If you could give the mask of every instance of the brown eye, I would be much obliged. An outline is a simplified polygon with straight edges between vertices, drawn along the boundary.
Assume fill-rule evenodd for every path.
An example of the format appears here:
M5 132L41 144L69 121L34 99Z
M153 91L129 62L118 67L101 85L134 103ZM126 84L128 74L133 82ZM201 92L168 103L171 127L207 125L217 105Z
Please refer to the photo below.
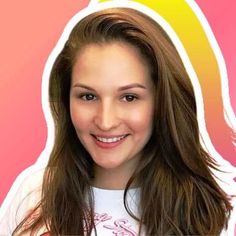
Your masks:
M80 97L81 99L87 101L91 101L96 99L96 96L92 94L82 94Z
M127 102L131 102L137 100L137 96L133 95L125 95L123 98L123 100Z

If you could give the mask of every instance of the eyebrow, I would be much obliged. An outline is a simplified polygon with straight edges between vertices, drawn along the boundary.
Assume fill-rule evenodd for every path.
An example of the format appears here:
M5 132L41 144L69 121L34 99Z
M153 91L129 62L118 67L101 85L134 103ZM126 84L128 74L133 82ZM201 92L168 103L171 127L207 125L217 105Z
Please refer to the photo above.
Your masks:
M138 83L134 83L132 84L126 85L118 88L118 91L122 91L134 88L138 88L147 89L144 85ZM78 87L93 91L97 91L96 90L88 86L81 83L77 83L72 86L74 87Z

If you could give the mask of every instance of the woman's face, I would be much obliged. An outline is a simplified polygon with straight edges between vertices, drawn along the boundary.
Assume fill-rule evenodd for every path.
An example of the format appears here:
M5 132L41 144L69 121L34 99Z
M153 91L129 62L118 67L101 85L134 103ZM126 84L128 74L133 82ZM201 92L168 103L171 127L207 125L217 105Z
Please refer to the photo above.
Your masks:
M147 64L141 57L137 49L129 44L117 42L103 45L93 44L87 46L79 54L72 70L72 79L70 95L70 110L71 118L79 139L91 156L95 164L95 168L106 170L120 170L125 174L132 173L140 157L140 152L148 141L152 132L153 112L154 103L153 98L153 87Z

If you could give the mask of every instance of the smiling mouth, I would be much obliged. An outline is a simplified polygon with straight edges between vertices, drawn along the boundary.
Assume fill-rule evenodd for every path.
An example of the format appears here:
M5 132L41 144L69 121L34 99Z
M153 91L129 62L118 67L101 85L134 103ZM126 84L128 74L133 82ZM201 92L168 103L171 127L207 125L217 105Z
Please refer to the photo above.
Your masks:
M124 135L113 137L107 137L107 138L94 135L92 135L96 140L100 142L109 144L110 143L115 143L120 141L129 135L127 134L125 135Z

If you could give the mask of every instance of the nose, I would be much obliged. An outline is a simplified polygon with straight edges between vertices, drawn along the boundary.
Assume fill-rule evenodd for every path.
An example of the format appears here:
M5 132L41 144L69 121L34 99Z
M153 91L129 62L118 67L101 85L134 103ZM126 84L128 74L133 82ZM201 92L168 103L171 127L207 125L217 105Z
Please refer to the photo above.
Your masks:
M117 110L116 106L109 101L105 101L100 103L98 109L97 109L94 121L95 125L101 130L104 131L108 131L119 126L120 124L120 119Z

